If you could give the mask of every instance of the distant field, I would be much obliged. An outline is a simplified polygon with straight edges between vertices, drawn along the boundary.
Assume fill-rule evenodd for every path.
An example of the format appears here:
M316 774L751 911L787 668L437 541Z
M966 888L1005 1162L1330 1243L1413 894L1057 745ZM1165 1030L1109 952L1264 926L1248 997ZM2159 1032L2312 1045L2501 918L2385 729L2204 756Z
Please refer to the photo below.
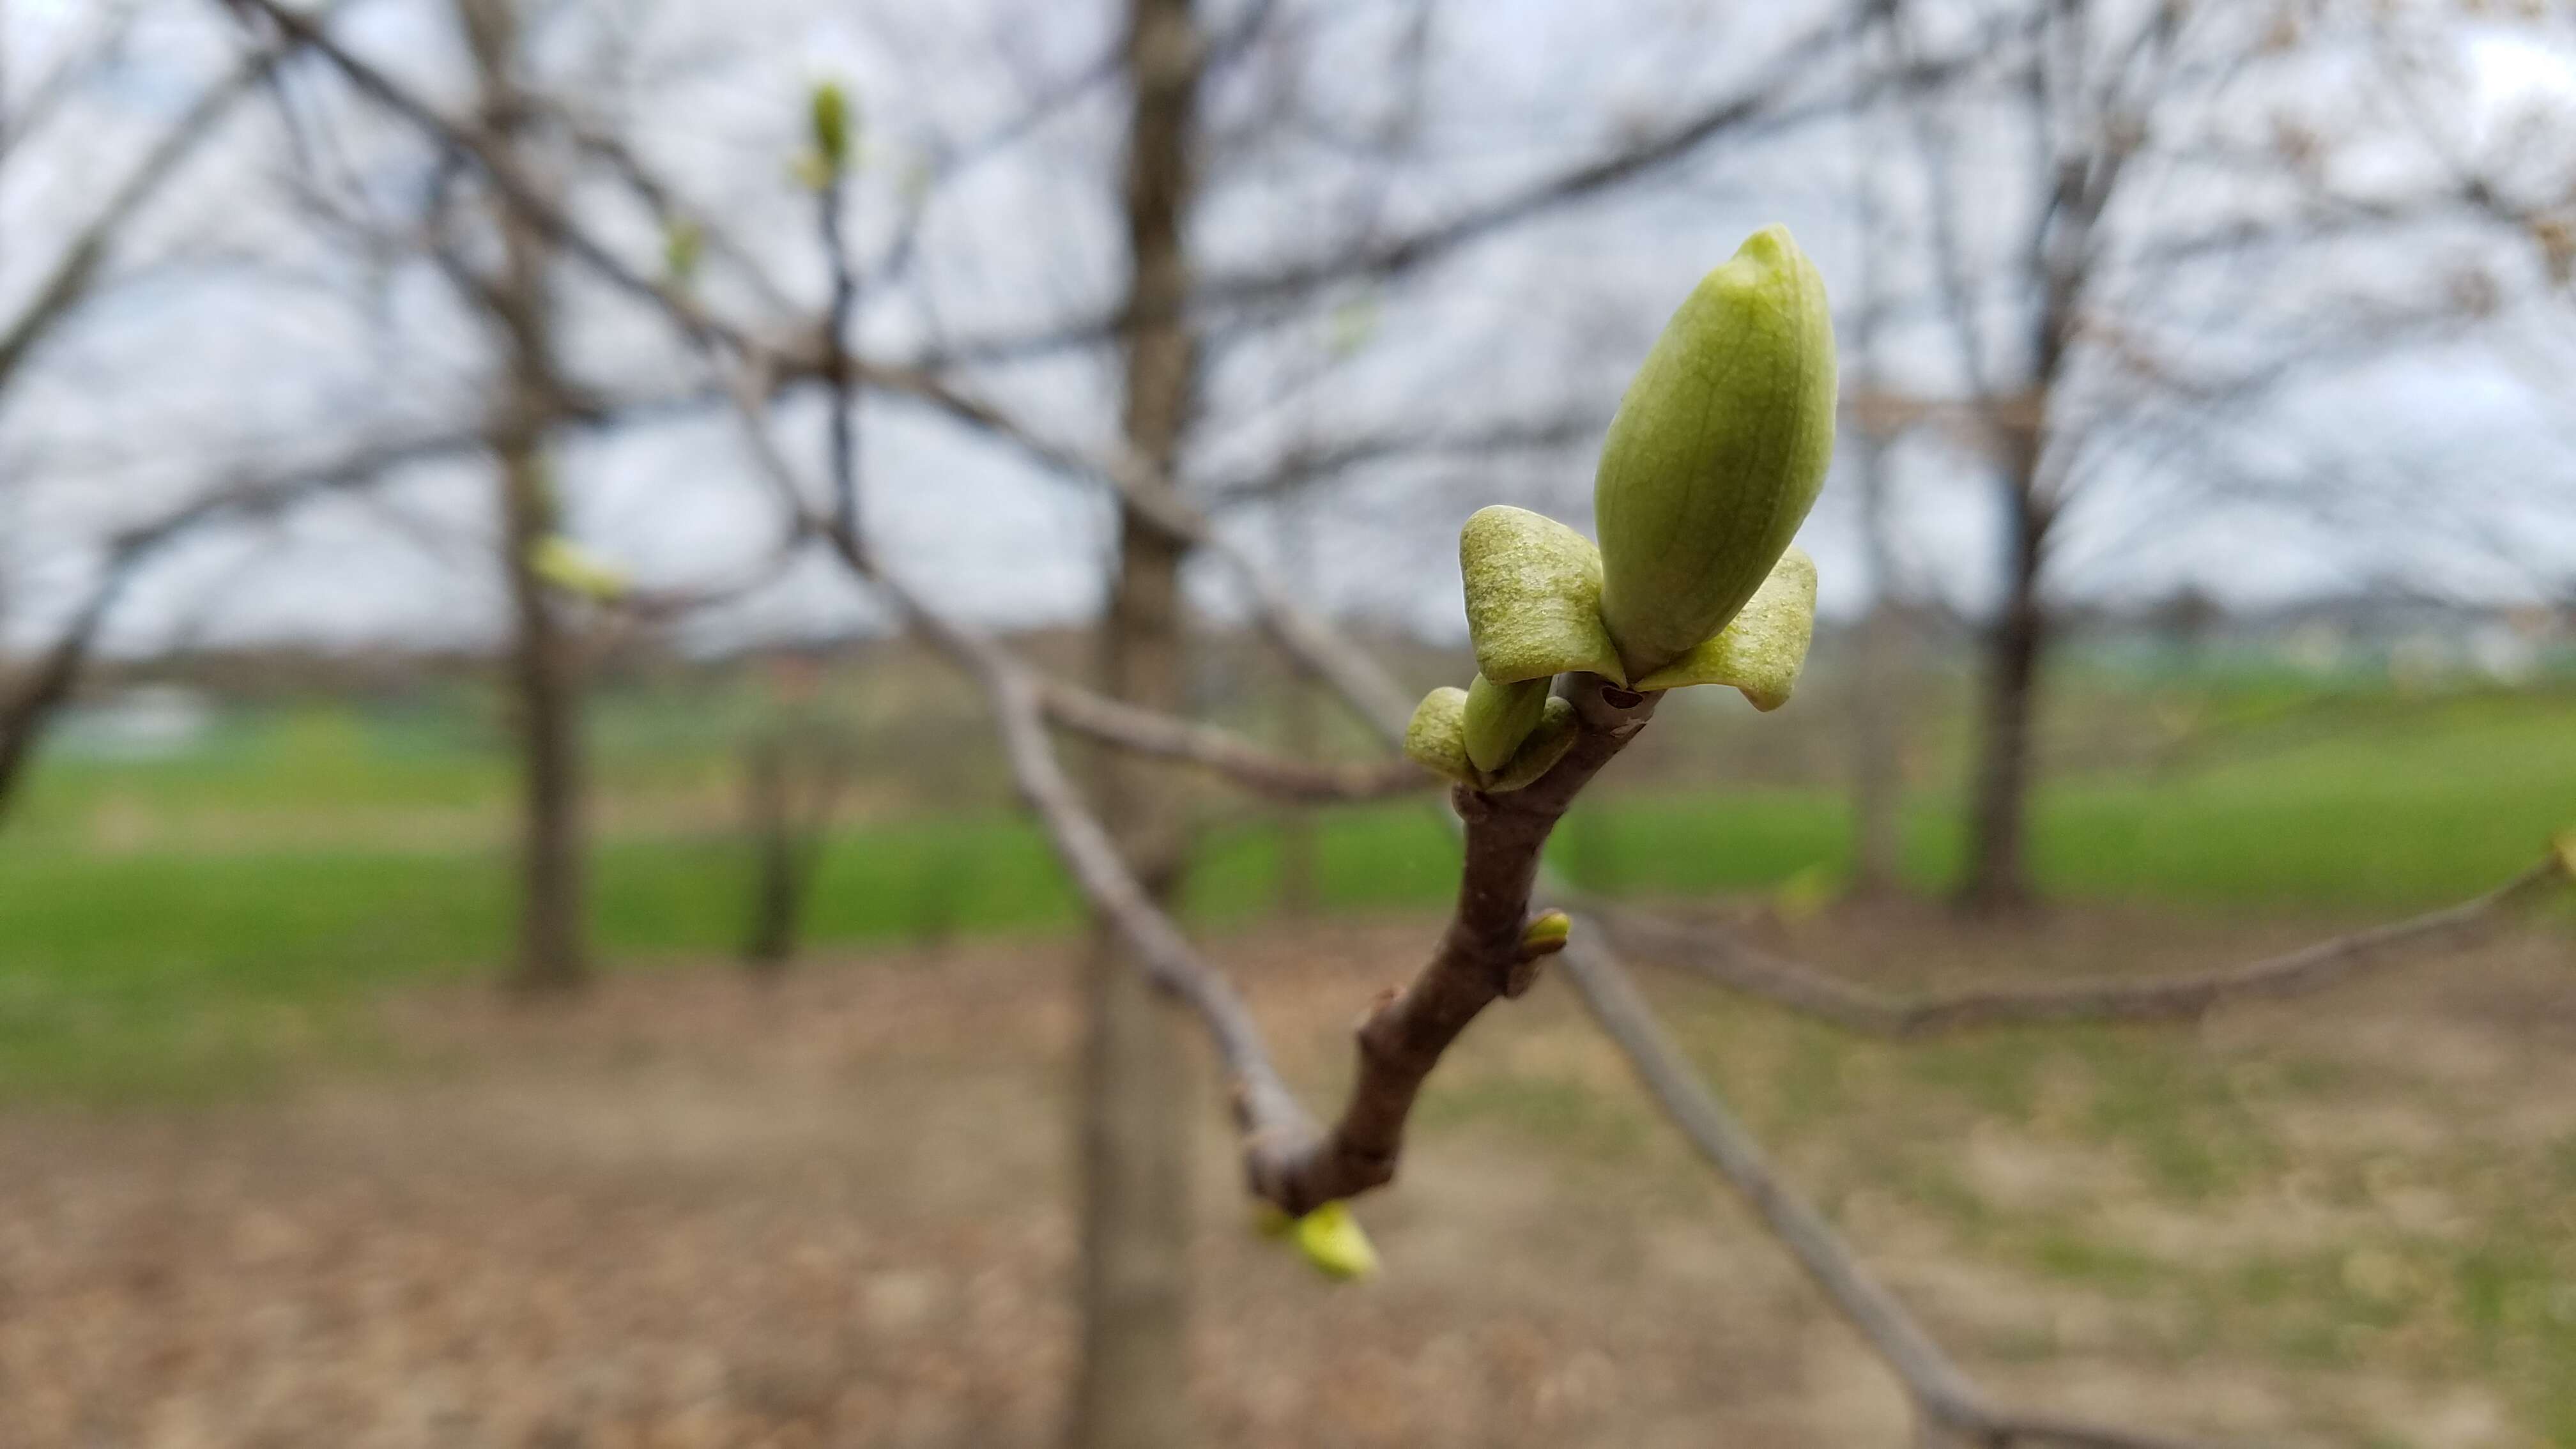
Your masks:
M192 1091L210 1075L255 1077L281 1040L336 1035L338 1010L373 985L488 971L508 940L508 766L469 714L385 714L319 707L230 718L201 749L148 762L60 753L42 763L23 807L0 831L0 1092ZM2071 691L2051 738L2067 761L2039 799L2035 857L2046 888L2069 897L2157 902L2208 913L2313 912L2352 917L2417 908L2477 892L2523 866L2552 831L2576 822L2576 691L2416 699L2365 693L2321 699L2257 681L2223 688ZM688 710L669 701L611 702L596 738L602 793L595 908L602 955L623 966L729 952L742 933L746 859L733 825L732 709ZM931 766L906 747L891 777L962 769L969 803L931 819L891 791L858 790L856 818L830 840L808 930L820 947L1063 928L1075 912L1040 839L1009 810L979 755ZM1676 896L1830 881L1849 851L1845 800L1815 761L1779 768L1791 785L1708 783L1710 771L1677 768L1667 783L1617 779L1561 830L1556 854L1572 876L1604 889ZM1323 903L1337 910L1412 908L1441 900L1453 880L1453 848L1436 796L1319 816ZM1270 818L1213 795L1190 907L1204 921L1265 911L1276 896L1278 837ZM1909 801L1908 868L1927 891L1949 877L1958 853L1953 798L1927 789ZM1721 744L1758 735L1712 715ZM1946 712L1925 734L1957 734ZM1956 776L1937 759L1919 774Z

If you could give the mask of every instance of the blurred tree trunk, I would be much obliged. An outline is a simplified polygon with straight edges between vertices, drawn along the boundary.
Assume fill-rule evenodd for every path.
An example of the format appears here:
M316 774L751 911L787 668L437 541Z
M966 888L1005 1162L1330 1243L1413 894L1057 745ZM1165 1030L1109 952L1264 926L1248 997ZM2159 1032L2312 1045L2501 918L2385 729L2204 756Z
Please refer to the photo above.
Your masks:
M1902 609L1889 587L1886 505L1886 446L1872 437L1863 443L1859 465L1864 536L1872 563L1875 595L1860 625L1853 697L1853 801L1855 845L1852 890L1861 896L1887 896L1901 888L1901 812L1903 789L1902 695L1905 668Z
M536 570L537 550L557 530L557 508L545 449L555 395L546 239L520 209L496 201L490 210L504 250L501 270L486 292L488 309L505 341L506 362L492 414L491 444L500 472L503 558L514 632L509 669L521 763L521 903L513 987L534 993L577 989L588 980L578 648L559 600ZM478 124L505 146L519 146L529 115L513 71L520 47L516 0L456 0L479 85Z
M1069 1433L1075 1449L1174 1449L1189 1442L1186 1293L1191 1095L1178 1086L1190 1069L1175 1019L1150 990L1143 972L1104 928L1096 931L1084 979L1087 1026L1080 1112L1082 1344ZM1168 487L1192 404L1197 358L1185 310L1189 282L1184 230L1194 184L1192 146L1203 54L1189 0L1130 0L1124 53L1133 106L1126 148L1124 194L1132 272L1126 305L1123 436L1136 458ZM1102 635L1102 688L1117 699L1174 714L1186 708L1186 643L1181 582L1185 548L1132 507L1122 511L1117 564ZM1177 887L1186 854L1184 803L1166 774L1133 757L1101 761L1104 819L1149 892L1167 900Z
M1300 918L1314 915L1321 902L1319 829L1314 808L1291 802L1278 810L1277 838L1279 843L1278 908L1285 914ZM1282 650L1279 662L1284 693L1280 699L1282 743L1292 757L1309 760L1321 758L1323 725L1319 699L1311 680ZM1302 500L1291 499L1281 508L1278 519L1280 552L1285 581L1303 597L1315 597L1317 583L1311 523Z
M2012 913L2032 904L2027 859L2027 820L2033 764L2033 735L2048 629L2040 578L2053 515L2037 491L2035 438L2012 457L2013 479L2007 495L2008 521L2006 595L1988 638L1982 691L1980 751L1972 788L1968 871L1959 891L1960 905L1982 913Z
M1862 897L1884 897L1900 889L1901 853L1903 656L1896 584L1896 553L1890 494L1891 429L1862 408L1855 417L1859 522L1872 592L1870 605L1859 626L1852 704L1854 862L1851 890ZM1874 125L1860 128L1860 155L1855 187L1861 244L1859 309L1851 333L1855 361L1854 394L1872 400L1886 391L1879 365L1883 314L1888 303L1887 261L1900 240L1890 234L1888 212L1881 204L1879 162L1885 147Z

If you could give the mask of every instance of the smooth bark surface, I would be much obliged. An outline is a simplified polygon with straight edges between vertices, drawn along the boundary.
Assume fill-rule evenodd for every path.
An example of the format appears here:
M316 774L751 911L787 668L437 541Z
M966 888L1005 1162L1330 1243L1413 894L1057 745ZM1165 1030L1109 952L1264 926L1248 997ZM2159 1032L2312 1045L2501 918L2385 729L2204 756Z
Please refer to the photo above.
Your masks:
M1086 1022L1078 1141L1081 1194L1081 1355L1074 1392L1070 1442L1078 1449L1175 1449L1189 1441L1186 1264L1189 1221L1190 1064L1176 1019L1109 922L1096 929L1083 981ZM1192 155L1202 54L1190 0L1132 0L1124 55L1132 96L1124 181L1130 263L1129 316L1147 318L1124 333L1123 441L1156 490L1168 491L1192 404L1196 352L1184 309L1189 280L1184 231L1193 188ZM1118 559L1102 633L1102 691L1114 701L1169 715L1186 713L1187 645L1181 583L1183 542L1132 505L1121 510ZM1184 801L1168 777L1143 762L1111 756L1100 774L1103 823L1152 902L1162 907L1178 885L1187 847Z

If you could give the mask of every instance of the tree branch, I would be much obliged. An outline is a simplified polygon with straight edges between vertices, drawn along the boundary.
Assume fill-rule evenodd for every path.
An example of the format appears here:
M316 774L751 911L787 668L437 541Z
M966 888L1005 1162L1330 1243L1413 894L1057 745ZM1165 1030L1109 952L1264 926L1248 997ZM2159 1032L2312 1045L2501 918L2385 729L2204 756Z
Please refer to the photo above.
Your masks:
M1845 1319L1897 1376L1923 1423L1989 1449L2020 1445L2084 1449L2191 1449L2191 1442L2006 1410L1991 1403L1888 1290L1869 1273L1820 1212L1779 1177L1760 1145L1708 1087L1661 1029L1610 951L1594 940L1578 918L1574 937L1562 955L1564 971L1597 1023L1626 1057L1641 1083L1679 1130L1738 1192Z
M1598 918L1621 945L1650 959L1683 968L1725 987L1863 1034L1904 1039L2012 1025L2082 1021L2189 1021L2237 1000L2285 998L2315 992L2424 953L2460 951L2492 936L2516 911L2569 886L2569 865L2554 853L2499 888L2462 903L2231 968L2140 980L2093 979L2019 987L1992 987L1907 998L1859 985L1808 964L1770 954L1726 932L1694 928L1628 908L1598 911Z
M1309 802L1356 802L1419 793L1437 780L1410 760L1398 758L1372 764L1337 765L1312 763L1270 751L1230 731L1140 708L1051 679L1040 685L1040 706L1049 723L1128 752L1201 766L1248 791L1278 800Z

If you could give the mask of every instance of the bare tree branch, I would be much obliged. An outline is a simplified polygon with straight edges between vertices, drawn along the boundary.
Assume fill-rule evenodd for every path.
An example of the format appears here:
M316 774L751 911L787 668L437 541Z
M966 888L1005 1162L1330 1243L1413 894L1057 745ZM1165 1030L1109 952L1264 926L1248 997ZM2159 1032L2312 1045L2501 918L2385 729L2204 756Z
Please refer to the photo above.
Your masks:
M35 349L92 289L117 234L144 208L216 127L221 117L297 46L292 40L261 45L180 114L110 193L101 208L73 238L21 313L0 332L0 387L4 387Z
M1249 791L1277 800L1314 802L1375 800L1426 791L1437 779L1410 761L1398 758L1375 764L1343 765L1317 764L1273 753L1230 731L1128 705L1093 692L1048 679L1041 684L1041 708L1050 723L1121 750L1200 766Z
M2490 938L2521 910L2568 886L2568 866L2555 852L2499 888L2460 904L2319 942L2282 954L2230 968L2139 980L2091 979L2018 987L1989 987L1907 999L1853 983L1812 965L1773 955L1722 929L1684 925L1628 908L1595 912L1616 941L1646 959L1680 967L1718 984L1866 1035L1917 1038L1992 1027L2038 1023L2194 1020L2221 1006L2245 1000L2286 998L2316 992L2423 955L2458 952Z
M1896 1374L1924 1424L1986 1449L2023 1445L2081 1449L2190 1449L2190 1441L2006 1410L1990 1401L1848 1248L1823 1215L1780 1177L1755 1139L1716 1096L1662 1031L1611 953L1596 942L1578 917L1573 940L1562 954L1564 970L1597 1023L1625 1055L1642 1084L1678 1129L1741 1195L1843 1317Z

